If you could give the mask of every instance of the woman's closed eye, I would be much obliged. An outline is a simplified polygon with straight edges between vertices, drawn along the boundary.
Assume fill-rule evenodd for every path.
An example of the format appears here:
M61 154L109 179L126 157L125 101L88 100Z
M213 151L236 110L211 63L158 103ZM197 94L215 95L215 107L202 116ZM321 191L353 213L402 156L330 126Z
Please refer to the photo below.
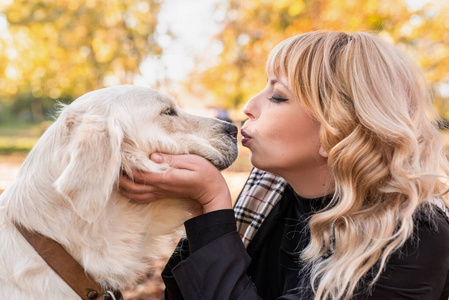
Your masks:
M268 100L276 103L283 102L289 101L287 100L289 99L285 98L275 95L270 96L272 97L267 97Z

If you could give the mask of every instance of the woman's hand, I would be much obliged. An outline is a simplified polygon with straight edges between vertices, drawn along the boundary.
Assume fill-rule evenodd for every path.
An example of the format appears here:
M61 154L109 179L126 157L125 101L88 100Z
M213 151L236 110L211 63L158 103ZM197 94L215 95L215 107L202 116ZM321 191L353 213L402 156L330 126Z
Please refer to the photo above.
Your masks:
M230 192L225 180L218 169L211 163L202 157L194 155L169 155L156 153L151 155L150 159L158 163L168 163L173 169L163 173L146 173L138 171L133 172L134 182L127 177L122 175L119 181L120 189L120 193L134 202L139 203L146 203L165 198L189 198L198 201L203 207L204 213L216 210L232 208Z

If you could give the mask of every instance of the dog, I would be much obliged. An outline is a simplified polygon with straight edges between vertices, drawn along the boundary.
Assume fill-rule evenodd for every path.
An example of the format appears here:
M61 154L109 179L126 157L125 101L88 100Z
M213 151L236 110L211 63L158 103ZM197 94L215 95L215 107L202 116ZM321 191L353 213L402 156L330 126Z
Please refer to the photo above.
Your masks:
M155 152L174 154L194 154L204 157L219 169L224 169L231 165L238 155L236 138L237 128L233 125L217 119L195 116L182 111L171 98L149 88L129 85L98 89L81 96L71 104L61 107L58 118L44 133L25 160L17 177L0 196L0 299L76 299L80 298L45 262L17 229L14 223L50 238L59 243L101 287L119 289L133 282L148 271L150 260L159 256L163 236L180 228L186 219L201 212L199 205L194 200L178 199L164 199L145 205L133 203L118 193L118 177L121 172L132 176L132 170L163 172L170 169L169 165L153 163L148 156Z

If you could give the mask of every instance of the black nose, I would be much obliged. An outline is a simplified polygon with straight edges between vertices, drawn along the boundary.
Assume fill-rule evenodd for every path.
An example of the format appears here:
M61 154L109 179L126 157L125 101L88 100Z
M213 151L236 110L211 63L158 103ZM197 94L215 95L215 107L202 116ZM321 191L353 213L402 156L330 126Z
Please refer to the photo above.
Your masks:
M238 128L234 125L230 123L226 123L225 125L224 123L224 129L226 133L234 137L235 138L237 138L238 130Z

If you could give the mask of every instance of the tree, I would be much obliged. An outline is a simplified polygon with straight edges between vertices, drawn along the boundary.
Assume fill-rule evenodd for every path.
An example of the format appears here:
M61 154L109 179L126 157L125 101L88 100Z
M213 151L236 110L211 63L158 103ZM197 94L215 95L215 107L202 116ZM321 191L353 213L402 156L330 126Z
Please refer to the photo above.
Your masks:
M393 43L405 48L419 63L423 67L430 82L435 86L442 82L449 82L449 22L449 3L445 1L431 1L421 7L413 7L404 0L399 1L383 0L281 0L277 1L255 0L229 0L226 9L227 13L223 23L223 31L217 35L216 39L221 41L223 49L216 64L205 72L195 74L191 78L196 82L200 82L208 89L213 91L217 100L224 106L237 108L263 88L265 81L264 64L271 49L281 40L294 35L313 30L325 29L348 31L365 31L374 32Z
M161 50L153 38L161 1L155 0L15 0L0 9L8 25L7 31L0 36L0 60L5 67L0 69L5 75L0 78L0 101L8 103L11 109L17 113L30 110L34 121L42 121L42 111L52 105L55 99L70 101L90 90L101 88L109 84L123 84L132 82L142 60L150 54L160 54Z

